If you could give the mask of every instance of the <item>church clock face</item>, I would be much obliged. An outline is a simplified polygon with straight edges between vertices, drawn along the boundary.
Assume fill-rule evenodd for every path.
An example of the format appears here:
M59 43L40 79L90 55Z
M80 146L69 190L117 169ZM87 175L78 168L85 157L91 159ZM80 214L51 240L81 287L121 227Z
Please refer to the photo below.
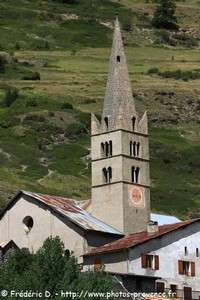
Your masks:
M144 190L142 187L134 187L136 186L132 187L132 185L129 189L129 201L132 207L133 206L137 208L143 208L145 207L145 203Z

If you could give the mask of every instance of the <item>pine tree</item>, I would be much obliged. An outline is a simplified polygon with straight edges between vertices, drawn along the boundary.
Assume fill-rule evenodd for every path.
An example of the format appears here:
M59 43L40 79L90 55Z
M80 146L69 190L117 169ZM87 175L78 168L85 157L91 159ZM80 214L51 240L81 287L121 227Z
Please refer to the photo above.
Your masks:
M152 20L152 25L157 28L163 28L171 30L177 30L179 27L177 23L177 18L175 14L176 12L176 5L175 0L160 0L160 3L158 4Z

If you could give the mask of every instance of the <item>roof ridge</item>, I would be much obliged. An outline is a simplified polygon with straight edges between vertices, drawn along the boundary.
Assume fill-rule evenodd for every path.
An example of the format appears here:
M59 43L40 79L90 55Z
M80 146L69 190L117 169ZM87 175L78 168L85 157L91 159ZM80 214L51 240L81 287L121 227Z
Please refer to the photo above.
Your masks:
M112 242L96 248L92 250L92 251L85 254L82 256L91 256L97 254L105 253L110 252L115 252L119 251L123 249L127 249L138 245L144 243L148 241L162 236L171 232L175 230L177 230L183 227L191 224L195 222L200 221L200 217L196 219L186 220L181 222L177 222L172 224L168 224L159 226L159 231L154 234L149 235L147 231L143 231L136 233L131 234ZM134 239L135 236L135 241Z

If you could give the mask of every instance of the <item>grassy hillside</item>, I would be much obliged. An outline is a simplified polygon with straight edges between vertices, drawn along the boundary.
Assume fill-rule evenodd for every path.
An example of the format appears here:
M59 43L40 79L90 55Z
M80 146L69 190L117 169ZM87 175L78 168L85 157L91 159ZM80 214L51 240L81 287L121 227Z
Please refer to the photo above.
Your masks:
M99 0L82 1L75 5L58 4L53 1L19 1L7 0L0 4L0 46L6 61L4 71L0 73L0 195L1 206L19 189L23 189L80 198L90 198L90 141L89 137L90 123L90 112L101 113L106 81L108 62L112 37L112 23L113 15L118 12L122 23L131 80L137 108L141 114L147 108L150 122L151 171L152 185L152 206L153 210L177 215L186 218L189 214L198 212L200 205L200 184L199 171L200 135L199 131L200 113L200 72L199 39L198 32L200 25L199 19L195 17L200 10L199 1L178 2L178 15L181 28L194 28L188 32L184 40L170 33L153 29L150 24L154 5L142 1L124 0L114 2Z

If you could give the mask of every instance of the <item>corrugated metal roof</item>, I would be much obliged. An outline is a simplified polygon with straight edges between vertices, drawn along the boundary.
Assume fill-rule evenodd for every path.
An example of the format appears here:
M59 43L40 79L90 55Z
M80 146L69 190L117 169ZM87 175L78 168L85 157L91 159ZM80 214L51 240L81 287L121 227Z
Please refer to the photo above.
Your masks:
M105 223L94 217L85 210L80 206L80 201L75 201L77 200L56 196L45 195L41 194L24 191L21 192L28 196L29 196L38 200L39 201L44 203L72 221L74 223L86 230L91 230L120 235L124 235L121 232Z
M177 223L168 225L159 226L159 231L154 234L150 234L145 231L129 235L118 240L99 247L92 250L91 252L84 254L84 256L91 256L99 254L115 252L130 248L137 245L141 244L155 238L160 237L172 231L183 228L188 225L200 220L200 219L196 219L194 220L190 220Z
M151 220L153 221L157 221L159 225L164 225L177 223L182 221L181 220L174 216L165 215L153 213L151 213Z

